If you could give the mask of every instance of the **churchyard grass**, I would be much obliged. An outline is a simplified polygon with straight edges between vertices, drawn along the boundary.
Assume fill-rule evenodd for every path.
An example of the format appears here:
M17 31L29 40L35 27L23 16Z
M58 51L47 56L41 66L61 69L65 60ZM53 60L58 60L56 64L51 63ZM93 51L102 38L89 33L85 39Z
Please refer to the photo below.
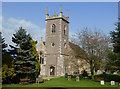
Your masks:
M110 83L111 82L105 82L105 85L100 85L100 82L94 82L93 80L87 79L82 79L78 82L75 81L75 78L71 78L73 79L68 81L67 78L55 78L48 81L43 82L45 83L36 84L36 83L28 85L13 84L3 84L2 87L119 87L120 88L120 86L118 86L118 83L116 83L116 84L111 86Z

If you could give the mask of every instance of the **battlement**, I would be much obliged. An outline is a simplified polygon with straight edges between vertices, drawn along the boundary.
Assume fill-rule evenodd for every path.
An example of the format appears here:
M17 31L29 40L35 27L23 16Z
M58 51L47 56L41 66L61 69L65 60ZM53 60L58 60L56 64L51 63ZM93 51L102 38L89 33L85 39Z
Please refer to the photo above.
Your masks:
M46 22L47 20L51 20L54 19L52 20L57 19L62 19L68 23L69 23L69 19L68 12L67 10L67 17L64 16L62 12L62 8L61 6L59 15L54 14L53 16L49 16L48 12L48 8L47 7L46 18Z
M62 19L69 23L69 18L62 15L62 17L59 13L59 15L47 16L46 17L46 22L47 20L58 19Z

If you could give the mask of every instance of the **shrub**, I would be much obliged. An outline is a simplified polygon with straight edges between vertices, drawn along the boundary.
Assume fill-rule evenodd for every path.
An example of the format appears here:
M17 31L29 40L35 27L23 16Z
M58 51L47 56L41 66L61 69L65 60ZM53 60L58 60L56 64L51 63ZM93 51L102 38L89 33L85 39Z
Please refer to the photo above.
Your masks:
M102 80L104 80L104 78L96 78L93 80L97 82L98 80L98 82Z
M7 83L5 84L10 83L12 83L13 79L16 75L14 67L9 68L8 65L4 64L2 68L2 83Z
M79 79L82 79L82 74L80 74L79 77Z
M92 76L88 76L89 79L92 79Z
M88 77L88 74L86 70L83 70L82 74L83 78Z
M66 72L65 74L65 78L67 78L68 74Z
M107 74L99 74L101 75L96 75L94 76L95 80L97 78L104 78L104 81L107 82L113 81L118 82L120 82L120 75Z

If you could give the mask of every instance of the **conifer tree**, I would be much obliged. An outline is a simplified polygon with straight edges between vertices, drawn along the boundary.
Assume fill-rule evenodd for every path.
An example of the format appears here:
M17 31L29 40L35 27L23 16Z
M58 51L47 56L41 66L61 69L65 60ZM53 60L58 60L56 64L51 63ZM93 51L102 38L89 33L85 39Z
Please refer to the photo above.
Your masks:
M2 40L2 52L3 54L8 51L6 49L8 45L5 43L5 39L3 37Z
M111 32L112 40L114 44L113 45L115 54L116 53L120 53L120 21L117 25L116 23L117 28L115 29L116 30Z
M114 56L116 57L112 58L114 57L110 58L111 59L109 65L110 68L116 70L114 71L119 70L120 70L120 23L119 21L117 25L116 23L117 29L116 27L115 31L113 31L110 33L112 38L113 45L114 49L113 48Z
M16 76L15 70L14 67L15 69L13 57L10 55L6 48L9 46L5 43L5 39L3 37L2 39L2 83L12 83L13 78Z
M5 43L5 38L2 37L2 65L5 64L6 64L10 67L12 63L12 58L8 52L6 48L9 46Z
M31 38L30 34L27 34L26 30L21 27L20 27L18 31L14 34L13 33L12 42L16 44L14 48L14 46L10 46L13 48L12 53L16 55L15 58L16 71L19 76L20 74L20 78L29 78L30 80L30 75L34 74L36 72L35 67L35 61L36 55L32 54L31 48L32 48L31 42L32 38Z

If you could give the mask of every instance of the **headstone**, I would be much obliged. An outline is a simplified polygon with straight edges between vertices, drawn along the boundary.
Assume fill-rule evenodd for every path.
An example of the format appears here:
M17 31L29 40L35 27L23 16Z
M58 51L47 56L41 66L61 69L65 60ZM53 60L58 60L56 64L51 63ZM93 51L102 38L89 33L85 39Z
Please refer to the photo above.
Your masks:
M68 76L68 80L71 80L71 76Z
M76 80L78 83L79 79L79 76L76 76Z
M111 85L115 85L115 81L111 81Z
M103 80L99 82L101 83L99 84L104 85L104 81Z
M37 84L42 83L44 82L44 79L41 78L43 77L39 77L37 78L36 79L36 83L39 83Z

